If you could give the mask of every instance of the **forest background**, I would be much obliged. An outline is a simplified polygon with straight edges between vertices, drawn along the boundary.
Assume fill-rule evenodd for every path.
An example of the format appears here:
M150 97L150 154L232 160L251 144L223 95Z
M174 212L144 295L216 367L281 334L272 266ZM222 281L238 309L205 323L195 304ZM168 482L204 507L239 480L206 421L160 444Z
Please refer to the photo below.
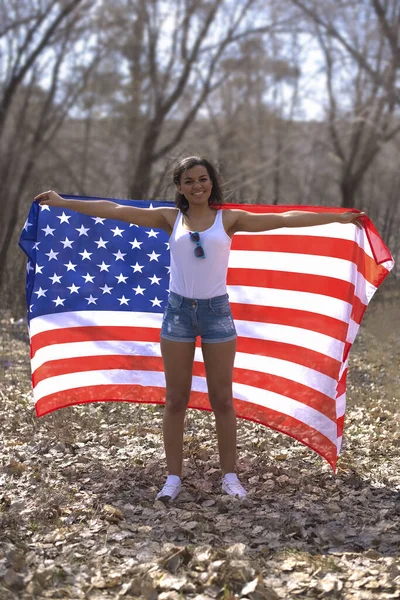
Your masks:
M2 305L23 311L25 257L16 244L34 194L55 188L59 193L106 197L174 200L170 169L179 157L194 154L205 155L217 164L222 175L226 202L356 207L367 212L396 259L400 251L399 221L400 163L400 48L399 43L400 5L394 0L176 0L13 0L0 2L0 295Z
M399 258L400 124L400 2L391 0L0 0L0 411L2 418L0 445L0 599L65 598L101 600L136 596L148 600L240 600L280 600L297 597L367 600L400 598L400 461L398 408L400 384ZM168 509L153 498L166 476L162 443L162 407L127 403L95 403L63 409L37 419L33 407L24 293L26 258L18 248L18 239L34 195L49 188L65 194L174 201L171 170L176 160L188 154L203 154L217 164L223 178L226 202L286 205L320 205L364 209L395 257L396 265L369 306L351 352L344 445L336 476L318 456L292 439L254 423L239 421L240 477L252 491L242 505L222 494L213 416L203 411L188 411L185 434L184 489L178 504Z

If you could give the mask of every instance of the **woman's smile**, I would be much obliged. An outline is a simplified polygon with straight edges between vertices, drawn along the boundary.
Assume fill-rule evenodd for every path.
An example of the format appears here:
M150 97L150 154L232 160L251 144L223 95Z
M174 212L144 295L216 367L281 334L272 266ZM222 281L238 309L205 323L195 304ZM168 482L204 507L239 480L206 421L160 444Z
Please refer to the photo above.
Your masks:
M208 200L212 191L212 184L207 169L201 165L196 165L182 174L180 184L178 187L179 192L187 198L195 200L206 198Z

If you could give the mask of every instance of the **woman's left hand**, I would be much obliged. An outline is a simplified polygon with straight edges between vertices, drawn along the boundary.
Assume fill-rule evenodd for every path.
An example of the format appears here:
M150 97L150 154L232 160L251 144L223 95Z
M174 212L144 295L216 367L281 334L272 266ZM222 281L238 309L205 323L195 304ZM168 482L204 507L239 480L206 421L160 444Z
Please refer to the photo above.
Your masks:
M349 211L346 212L339 215L340 219L339 222L344 223L351 223L355 224L358 228L362 229L363 227L362 217L363 217L367 214L363 212L356 213Z

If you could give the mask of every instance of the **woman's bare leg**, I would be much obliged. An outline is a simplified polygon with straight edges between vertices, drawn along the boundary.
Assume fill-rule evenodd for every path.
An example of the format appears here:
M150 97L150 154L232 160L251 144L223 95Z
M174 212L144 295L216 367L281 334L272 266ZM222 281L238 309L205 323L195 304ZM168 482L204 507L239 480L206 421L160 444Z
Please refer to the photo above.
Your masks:
M233 368L236 349L236 339L228 342L214 343L202 343L202 349L206 372L209 397L215 416L221 467L223 474L235 472L236 462L236 416L232 401L232 388Z
M183 435L185 414L189 400L191 388L193 363L195 348L195 342L175 342L161 338L161 351L164 364L164 369L166 381L166 402L163 419L163 434L167 465L169 475L181 476L183 453Z

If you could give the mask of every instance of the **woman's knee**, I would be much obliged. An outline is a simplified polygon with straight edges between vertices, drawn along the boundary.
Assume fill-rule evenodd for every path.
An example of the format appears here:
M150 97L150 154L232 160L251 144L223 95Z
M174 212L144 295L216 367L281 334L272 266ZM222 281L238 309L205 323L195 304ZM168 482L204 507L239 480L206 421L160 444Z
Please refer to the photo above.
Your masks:
M225 414L231 412L233 409L232 394L230 390L224 391L223 390L216 393L210 393L209 395L210 403L214 413L221 414Z
M186 410L187 406L189 402L189 396L181 393L167 392L166 397L166 407L170 413L180 413Z

